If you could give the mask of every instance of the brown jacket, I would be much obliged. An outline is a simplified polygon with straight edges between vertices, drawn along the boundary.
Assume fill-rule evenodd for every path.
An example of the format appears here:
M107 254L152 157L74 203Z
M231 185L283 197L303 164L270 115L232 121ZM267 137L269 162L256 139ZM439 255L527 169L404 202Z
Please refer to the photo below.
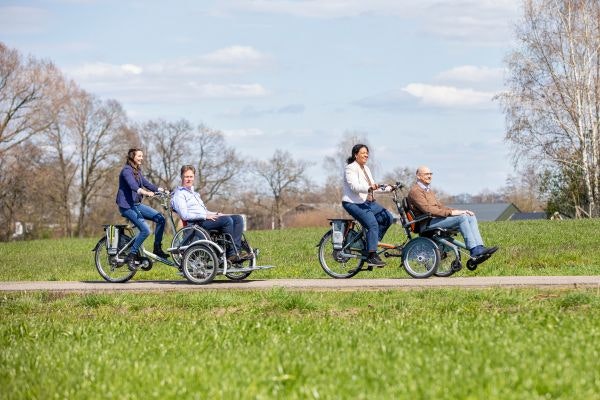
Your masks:
M438 201L433 191L432 190L426 191L416 183L410 189L407 197L409 208L412 210L416 217L428 213L435 217L444 217L451 216L452 210Z

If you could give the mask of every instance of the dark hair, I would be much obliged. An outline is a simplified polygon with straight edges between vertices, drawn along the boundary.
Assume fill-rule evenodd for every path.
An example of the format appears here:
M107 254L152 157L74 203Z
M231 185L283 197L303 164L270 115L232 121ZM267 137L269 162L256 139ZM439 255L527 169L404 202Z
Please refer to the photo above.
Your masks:
M351 155L347 160L347 164L349 164L355 161L356 160L356 156L358 153L362 148L366 148L367 152L369 152L369 148L366 145L362 144L357 144L352 147L352 150Z
M187 171L192 171L194 174L195 176L196 171L195 167L192 165L183 165L181 168L180 172L180 176L184 176L182 175Z
M138 179L139 169L139 168L134 161L135 154L139 151L142 152L142 150L138 148L131 148L128 150L126 164L130 165L133 169L135 178Z

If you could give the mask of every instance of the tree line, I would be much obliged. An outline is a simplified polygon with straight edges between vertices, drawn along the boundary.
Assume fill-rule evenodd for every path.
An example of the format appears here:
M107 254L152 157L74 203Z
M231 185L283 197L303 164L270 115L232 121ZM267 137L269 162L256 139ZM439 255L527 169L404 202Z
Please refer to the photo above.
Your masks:
M253 160L243 157L228 144L222 132L202 124L195 125L184 119L169 121L159 119L140 122L130 121L119 101L99 98L66 78L52 62L25 55L0 43L0 241L11 240L17 221L29 224L28 237L56 236L81 237L99 233L102 224L121 220L114 202L119 172L129 147L141 147L145 153L144 171L148 178L160 186L172 188L179 183L179 169L182 164L194 164L198 169L197 185L209 207L246 214L251 229L279 228L292 225L326 224L326 216L318 213L284 221L286 214L298 203L339 205L341 194L340 172L350 147L359 141L368 144L368 133L348 132L340 138L338 150L323 160L324 175L333 175L318 185L308 179L307 170L311 163L294 158L289 152L277 149L269 160ZM471 196L441 194L446 201L510 201L523 211L557 211L573 217L597 217L600 213L600 26L600 2L589 0L523 0L523 17L515 30L519 45L507 58L507 90L498 97L504 107L507 123L506 140L514 146L519 175L508 178L505 187ZM402 166L386 173L376 171L387 182L412 182L415 168Z

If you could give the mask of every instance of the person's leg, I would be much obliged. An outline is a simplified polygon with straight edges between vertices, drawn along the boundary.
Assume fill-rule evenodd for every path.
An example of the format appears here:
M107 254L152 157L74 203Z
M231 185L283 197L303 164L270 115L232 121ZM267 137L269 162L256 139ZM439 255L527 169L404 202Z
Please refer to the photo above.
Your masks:
M347 202L343 202L343 208L354 218L359 221L362 226L366 231L367 245L367 250L370 252L376 252L378 241L378 230L379 224L370 207L367 203L358 204Z
M470 230L473 237L474 242L478 245L484 246L483 245L483 240L480 233L476 216L472 215L474 216L467 216L467 221L470 227Z
M233 225L233 240L235 245L238 250L238 252L241 251L241 239L243 234L243 230L244 224L243 217L240 215L232 215L228 216L232 219Z
M454 229L458 228L464 238L466 247L470 250L482 244L480 241L478 243L477 239L481 240L480 236L474 234L471 227L468 216L464 215L457 216L452 216L443 218L441 217L432 218L428 225L429 228L435 228Z
M231 217L223 215L214 220L204 220L199 223L202 228L209 230L218 230L224 234L228 234L233 237L234 232L233 229L233 221ZM233 248L227 248L226 255L228 257L236 254Z
M135 205L134 207L129 209L119 208L121 215L129 220L139 229L139 233L137 234L130 250L130 254L137 255L141 246L144 241L150 234L150 229L146 222L144 218Z
M366 231L367 245L368 257L366 261L368 265L374 265L382 268L385 264L377 254L377 248L379 233L379 224L368 203L357 204L348 202L343 202L342 204L344 209L360 223Z
M369 205L378 223L378 240L381 241L390 226L393 222L393 215L386 209L377 202L368 202Z
M155 222L154 241L154 250L160 249L162 252L162 240L166 221L163 215L158 211L149 206L140 203L137 207L140 212L145 219L151 220Z

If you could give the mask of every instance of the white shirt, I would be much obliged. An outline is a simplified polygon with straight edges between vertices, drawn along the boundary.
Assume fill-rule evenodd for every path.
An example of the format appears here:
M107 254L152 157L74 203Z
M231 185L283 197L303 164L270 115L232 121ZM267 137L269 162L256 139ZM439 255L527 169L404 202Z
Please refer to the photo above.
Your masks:
M208 211L205 205L201 199L199 193L194 191L193 187L189 189L183 186L180 186L176 188L171 201L172 208L176 211L180 218L185 221L196 220L203 220L209 215L215 214L212 212Z
M345 168L342 201L360 204L365 202L367 198L370 186L365 174L367 174L371 182L374 183L374 180L368 167L369 166L364 165L364 172L359 163L355 162L348 164Z

